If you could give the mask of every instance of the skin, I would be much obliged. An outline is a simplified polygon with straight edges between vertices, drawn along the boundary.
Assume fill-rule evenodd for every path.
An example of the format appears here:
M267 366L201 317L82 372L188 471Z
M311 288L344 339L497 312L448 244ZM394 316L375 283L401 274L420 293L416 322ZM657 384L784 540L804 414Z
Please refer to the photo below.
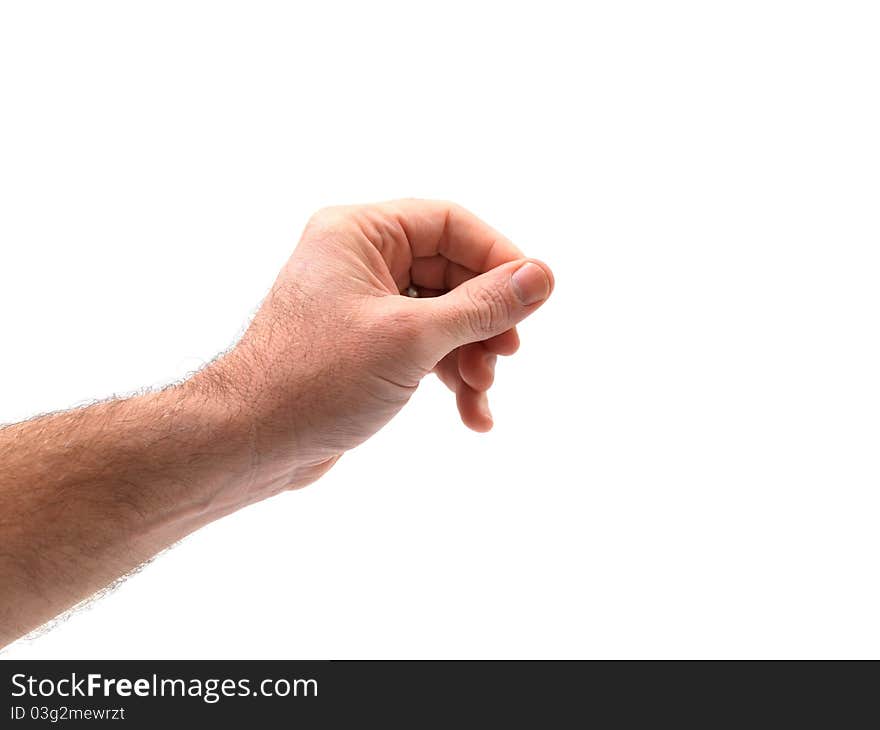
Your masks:
M463 423L477 432L492 428L486 393L492 384L497 355L513 355L519 343L515 325L536 310L553 291L553 275L545 264L526 257L507 239L460 206L444 202L405 200L374 205L328 208L314 215L243 338L234 348L185 381L156 392L46 416L0 429L0 646L10 642L95 593L197 528L264 498L311 483L327 471L342 454L370 438L404 406L422 379L433 370L454 394ZM420 297L401 296L412 286Z

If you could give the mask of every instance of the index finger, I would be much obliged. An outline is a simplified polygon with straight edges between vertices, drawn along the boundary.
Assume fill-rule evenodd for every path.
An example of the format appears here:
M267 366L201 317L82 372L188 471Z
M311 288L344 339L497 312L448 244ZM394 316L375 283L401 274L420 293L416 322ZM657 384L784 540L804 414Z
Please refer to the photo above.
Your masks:
M483 273L505 263L524 257L523 253L508 239L472 213L459 205L448 201L406 199L379 204L380 208L399 223L409 241L412 258L423 258L439 255L476 273Z

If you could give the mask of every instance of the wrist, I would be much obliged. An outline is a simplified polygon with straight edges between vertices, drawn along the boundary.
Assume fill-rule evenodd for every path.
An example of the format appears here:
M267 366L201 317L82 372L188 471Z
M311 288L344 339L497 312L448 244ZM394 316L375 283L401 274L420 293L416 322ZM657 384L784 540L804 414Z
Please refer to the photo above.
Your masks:
M298 419L295 397L285 388L283 393L261 379L261 368L238 347L212 363L181 385L190 418L197 418L212 435L211 440L224 446L224 473L216 475L228 492L229 505L236 509L261 500L285 490L304 486L314 481L334 464L339 455L311 454L303 446L306 428Z

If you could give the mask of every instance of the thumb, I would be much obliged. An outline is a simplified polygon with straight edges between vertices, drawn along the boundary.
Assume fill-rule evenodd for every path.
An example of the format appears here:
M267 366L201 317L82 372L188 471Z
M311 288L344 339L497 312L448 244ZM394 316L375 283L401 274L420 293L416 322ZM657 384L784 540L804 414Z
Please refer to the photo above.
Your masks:
M490 338L506 331L531 314L549 297L554 285L553 275L547 264L532 259L509 262L465 282L442 296L417 301L429 308L429 316L433 321L432 338L437 337L433 344L444 354L461 345Z

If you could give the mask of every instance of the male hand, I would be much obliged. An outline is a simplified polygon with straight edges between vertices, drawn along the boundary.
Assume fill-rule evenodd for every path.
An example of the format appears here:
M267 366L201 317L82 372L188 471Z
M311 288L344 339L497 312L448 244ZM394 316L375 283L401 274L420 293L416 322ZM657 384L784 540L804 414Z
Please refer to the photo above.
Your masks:
M0 647L97 591L189 533L244 506L318 478L343 454L377 432L407 401L423 376L434 370L455 393L463 422L477 431L492 427L486 399L497 354L512 354L519 344L513 326L540 306L552 291L553 277L546 265L527 259L509 241L457 205L425 201L403 201L378 205L329 209L316 214L241 341L232 350L183 383L162 390L36 418L0 430ZM414 286L419 298L400 295Z
M514 325L535 311L553 291L553 276L546 264L525 257L511 242L463 208L447 202L404 200L374 205L328 208L312 216L298 245L240 343L232 351L197 375L193 381L232 403L249 422L256 473L251 475L248 502L286 488L304 486L325 472L343 452L357 446L381 428L409 399L421 379L433 370L454 394L463 423L479 432L493 427L486 394L493 381L496 356L514 354L519 344ZM419 297L405 296L414 290Z

